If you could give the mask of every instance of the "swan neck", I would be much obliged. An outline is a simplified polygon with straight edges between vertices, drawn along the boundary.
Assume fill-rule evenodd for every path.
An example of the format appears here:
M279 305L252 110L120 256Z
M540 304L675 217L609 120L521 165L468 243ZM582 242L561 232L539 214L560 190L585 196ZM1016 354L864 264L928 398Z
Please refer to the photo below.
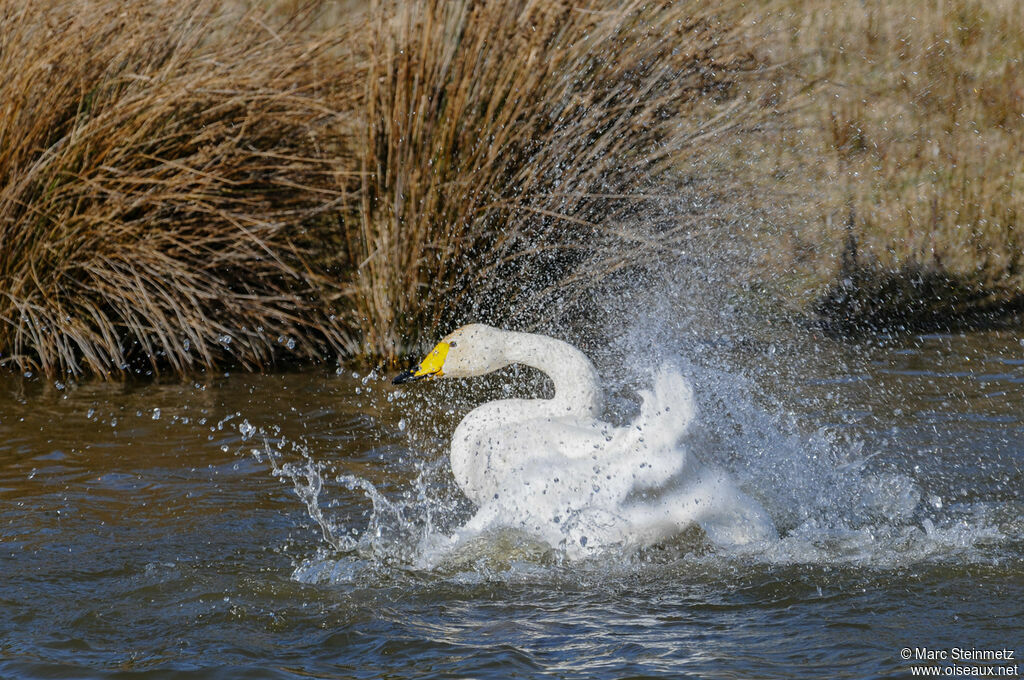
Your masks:
M545 336L525 333L509 332L506 342L505 355L510 362L531 366L546 374L554 382L555 396L551 401L553 413L560 415L575 415L589 417L599 417L603 408L603 396L597 371L589 359L578 349L566 342Z

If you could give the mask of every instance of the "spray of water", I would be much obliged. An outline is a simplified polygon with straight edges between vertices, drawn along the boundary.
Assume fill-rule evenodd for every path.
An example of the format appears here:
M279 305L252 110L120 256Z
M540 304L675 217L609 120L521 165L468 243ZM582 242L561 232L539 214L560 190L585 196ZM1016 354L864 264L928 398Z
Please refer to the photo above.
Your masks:
M651 386L654 366L673 363L692 390L693 421L683 434L679 449L710 468L724 471L739 490L765 507L778 533L735 546L708 539L707 532L684 524L676 535L659 541L655 550L602 527L621 527L624 509L636 499L638 469L601 470L607 476L601 489L578 484L563 513L551 512L542 490L553 478L571 471L543 470L524 480L521 497L476 508L460 497L447 466L446 444L460 417L473 405L459 400L472 390L463 385L446 385L412 403L393 404L403 415L396 430L415 469L410 482L397 492L328 462L331 452L271 439L244 422L246 439L265 439L264 446L252 454L270 463L274 475L290 484L324 539L320 550L298 561L293 577L301 581L348 581L364 569L381 567L466 573L517 564L539 567L574 563L606 566L654 559L738 560L742 563L860 565L885 568L931 560L985 560L991 549L1021 534L1019 514L985 503L946 505L924 491L908 470L875 465L877 453L864 442L790 411L771 389L792 389L782 378L784 363L799 360L785 338L751 327L740 306L729 302L709 307L701 297L721 282L711 279L682 281L663 272L660 279L631 287L635 292L604 297L610 307L594 317L609 331L603 345L588 347L598 364L610 396L607 420L620 426L632 422L641 406L638 392ZM484 388L485 399L516 393L524 377L534 391L545 385L521 371L512 371ZM435 415L424 424L414 417L424 409ZM353 518L352 505L365 508Z
M730 393L728 413L714 412L723 382L737 383L735 376L697 374L717 389L700 400L699 424L686 440L693 454L728 471L746 493L760 501L774 520L780 535L740 545L716 545L694 527L662 542L657 559L718 559L775 564L847 564L886 567L933 559L978 558L979 550L1006 540L1006 529L985 505L939 509L926 500L910 476L871 470L871 453L824 430L805 434L740 397L738 391ZM297 563L293 577L303 582L348 582L367 569L390 568L417 571L466 572L507 568L510 564L561 565L580 558L587 564L619 564L652 557L650 551L624 540L602 540L600 526L616 526L622 509L600 492L581 490L577 504L542 530L537 530L538 515L525 512L522 503L493 504L480 509L450 502L453 491L443 457L433 461L425 454L409 487L398 493L385 493L369 480L338 469L315 456L304 443L266 444L253 454L270 463L273 475L289 483L323 538L322 548ZM350 509L353 505L365 508L355 519ZM591 536L589 545L580 546L580 536Z

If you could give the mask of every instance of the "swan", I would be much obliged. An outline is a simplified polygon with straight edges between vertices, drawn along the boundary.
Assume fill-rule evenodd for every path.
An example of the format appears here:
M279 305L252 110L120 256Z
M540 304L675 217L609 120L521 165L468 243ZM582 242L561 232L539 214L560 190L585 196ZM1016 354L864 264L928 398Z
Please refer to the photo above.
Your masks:
M426 379L474 377L490 373L512 364L523 364L540 370L554 382L555 393L551 399L504 399L485 403L471 410L456 427L450 444L450 465L457 484L478 510L462 531L477 534L494 528L518 528L577 558L614 545L643 546L661 542L697 524L717 546L742 545L776 536L773 522L759 503L739 489L726 472L702 464L679 443L695 415L692 391L680 374L665 366L656 374L652 391L643 391L641 412L630 425L618 428L601 420L604 402L599 375L586 355L567 342L543 335L503 330L479 323L457 328L437 344L418 365L397 375L392 382L398 385Z

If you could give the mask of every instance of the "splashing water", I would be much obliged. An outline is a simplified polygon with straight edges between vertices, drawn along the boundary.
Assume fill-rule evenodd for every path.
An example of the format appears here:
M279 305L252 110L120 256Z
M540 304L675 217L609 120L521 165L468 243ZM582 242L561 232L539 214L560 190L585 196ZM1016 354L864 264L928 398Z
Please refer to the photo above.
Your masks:
M891 567L929 560L982 559L986 548L997 547L1021 532L1019 513L1005 505L978 503L945 505L926 495L907 473L877 469L863 441L850 441L823 427L807 436L794 420L776 416L754 402L746 382L732 373L691 364L686 370L703 389L685 395L692 403L678 403L678 411L696 410L695 420L669 458L658 460L623 460L618 466L564 465L559 469L540 467L523 471L518 492L473 509L466 501L456 502L445 455L433 458L409 437L419 473L401 493L386 492L367 479L316 460L306 446L292 443L297 462L283 463L281 449L263 448L276 476L290 482L323 536L324 547L296 566L293 577L302 582L347 582L364 569L382 565L405 570L473 571L517 564L556 565L582 559L591 566L655 559L739 560L781 564L843 564ZM734 494L728 506L743 512L748 495L765 509L778 530L747 541L719 540L713 523L693 513L675 521L673 535L664 532L665 504L645 502L645 489L665 484L686 465L688 455L698 459L717 475L720 485L677 485L670 503L698 508L720 493ZM366 518L339 518L329 512L338 494L363 495ZM660 530L654 554L637 536ZM442 441L455 425L451 418L437 427ZM403 435L411 428L403 418Z
M4 571L3 677L157 673L219 677L227 666L290 677L378 675L502 678L510 674L570 677L906 677L899 645L1012 646L1020 637L1024 536L1021 469L1024 435L1024 350L1014 333L900 338L886 345L801 351L783 341L708 331L698 323L620 339L607 350L587 345L605 381L609 406L603 418L619 428L635 420L652 365L674 361L693 389L694 416L680 444L704 465L725 470L740 489L767 509L780 538L738 546L718 546L698 526L646 548L612 543L579 559L520 524L520 515L497 513L497 523L475 534L466 528L480 510L463 497L448 466L447 444L461 416L481 400L551 394L541 377L521 368L477 381L434 383L401 392L350 371L218 376L193 384L156 383L128 389L95 383L11 397L0 414L2 567Z

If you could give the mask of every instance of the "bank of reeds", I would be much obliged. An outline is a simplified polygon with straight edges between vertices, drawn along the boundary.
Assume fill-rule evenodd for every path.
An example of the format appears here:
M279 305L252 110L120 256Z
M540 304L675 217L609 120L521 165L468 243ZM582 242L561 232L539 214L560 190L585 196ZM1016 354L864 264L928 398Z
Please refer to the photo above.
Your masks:
M753 166L772 170L758 177L768 187L773 181L786 205L787 247L779 249L771 264L772 271L797 273L786 294L818 311L827 327L839 331L941 328L998 318L1024 304L1024 45L1024 4L1013 0L919 0L896 4L879 1L795 3L781 0L766 3L764 43L774 61L788 65L777 78L777 87L793 96L799 88L810 87L782 133L775 129L765 139L768 150Z
M318 71L338 49L340 35L309 37L300 14L271 27L256 12L229 12L222 4L206 1L140 3L88 0L81 2L3 3L0 25L0 363L49 375L87 372L107 376L138 370L181 372L228 362L256 369L272 360L281 345L300 358L314 358L345 345L345 329L331 323L321 296L322 279L305 264L311 244L305 226L345 200L338 188L338 173L349 171L336 112L358 87L347 70L330 76Z
M364 129L359 140L361 183L358 229L345 229L348 260L355 265L349 299L369 351L387 358L403 353L422 334L431 339L455 322L471 318L507 323L535 321L578 286L645 259L672 245L679 232L654 229L649 222L626 222L631 212L650 205L648 195L693 142L737 123L741 114L731 89L738 76L756 65L738 44L733 27L696 3L598 2L483 2L434 0L382 4L377 8L371 42ZM710 113L698 116L697 105L710 99L728 100Z
M695 3L477 1L380 2L342 15L343 21L316 22L315 11L276 10L270 15L211 0L148 3L90 0L70 4L55 1L1 6L0 23L0 363L18 370L111 376L134 370L183 372L230 363L259 368L285 355L308 360L341 355L393 360L418 339L462 318L536 318L554 296L669 247L678 232L626 224L662 171L679 161L679 151L735 124L740 112L731 94L733 80L752 66L728 24Z

